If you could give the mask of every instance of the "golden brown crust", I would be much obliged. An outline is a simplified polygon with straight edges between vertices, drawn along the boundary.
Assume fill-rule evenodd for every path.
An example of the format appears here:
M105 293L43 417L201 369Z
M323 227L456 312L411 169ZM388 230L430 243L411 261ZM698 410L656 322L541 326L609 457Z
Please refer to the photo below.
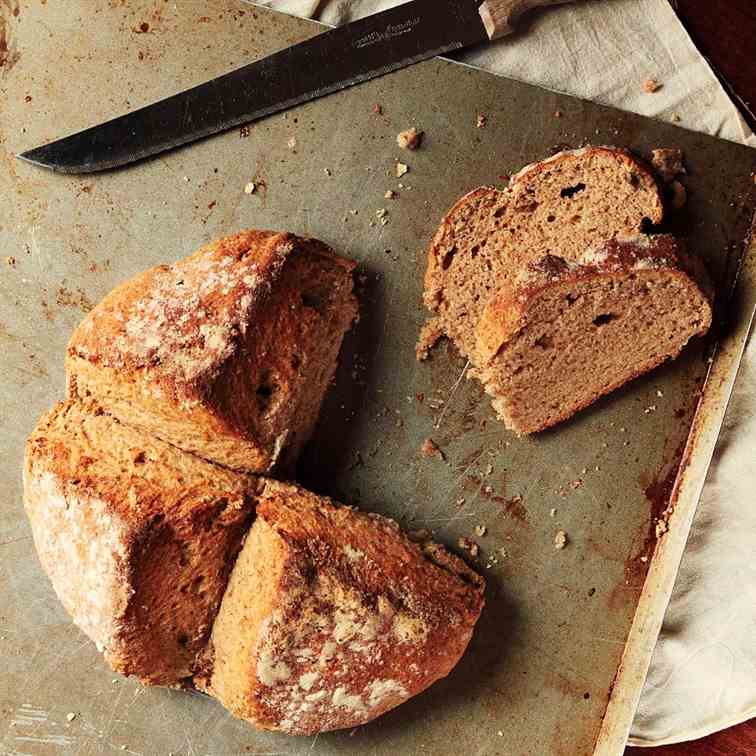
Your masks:
M287 444L302 445L315 421L317 407L332 374L341 339L357 313L351 278L352 262L339 258L322 242L269 231L247 231L206 246L193 255L170 266L157 266L114 289L79 325L69 343L66 363L70 397L95 397L109 412L178 446L228 466L254 472L270 470ZM319 289L310 297L308 279Z
M67 402L58 404L40 420L27 443L24 473L25 503L39 557L66 609L80 628L97 643L114 669L151 684L176 685L193 673L196 656L203 650L235 557L251 519L258 484L256 479L218 468L117 422L94 403Z
M200 683L237 715L262 728L301 734L352 727L367 722L423 690L452 669L466 647L483 604L483 580L458 559L435 544L418 545L405 537L393 521L341 507L296 487L268 481L258 508L258 517L230 583L212 638L216 669ZM264 576L251 574L248 549L258 549L272 562ZM238 627L247 635L241 642L247 656L236 665L229 663L228 648L239 648Z

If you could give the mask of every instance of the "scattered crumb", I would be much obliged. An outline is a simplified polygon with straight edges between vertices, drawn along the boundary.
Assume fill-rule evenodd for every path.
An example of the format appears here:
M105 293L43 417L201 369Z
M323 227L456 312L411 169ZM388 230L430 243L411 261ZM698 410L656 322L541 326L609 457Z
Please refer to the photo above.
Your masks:
M568 542L568 536L564 530L558 530L554 538L554 546L557 550L561 550L565 548Z
M125 745L121 745L120 748L122 750L127 750L127 746Z
M660 148L652 150L651 164L659 175L666 183L670 183L680 174L687 173L683 161L683 151L677 148Z
M244 189L244 193L250 195L255 193L257 187L255 183L255 182L250 181L245 185Z
M417 542L421 542L426 541L431 537L431 532L427 529L419 529L417 530L409 531L407 535L410 540Z
M465 503L466 499L463 495L456 500L455 504L458 508L462 507Z
M681 120L681 116L677 113L673 113L671 116L671 120L676 123L679 123Z
M386 199L394 199L397 195L395 194L397 193L392 190L387 190L384 195L385 200Z
M388 213L388 210L384 208L381 208L376 211L376 216L380 219L382 219L386 217Z
M250 126L248 125L244 125L240 127L239 135L240 133L240 138L248 138L250 134Z
M556 508L552 508L550 511L550 515L553 519L555 517L557 512Z
M470 539L464 537L460 537L458 541L458 546L462 549L467 551L472 557L477 557L479 553L479 545Z
M656 393L657 397L663 397L664 395L662 391L658 389L657 389Z
M331 170L329 168L325 168L324 171L325 175L330 177L332 174Z
M409 172L409 166L400 162L396 162L396 174L397 178L401 178Z
M436 457L444 461L445 457L440 447L430 438L427 438L423 443L420 450L421 455L426 458L431 458Z
M499 553L502 557L506 558L508 555L506 548L502 547L499 549Z
M640 557L640 561L644 563L645 563L648 561L648 557L644 555Z
M583 480L581 479L577 479L573 481L572 480L571 486L573 489L577 489L581 487L583 484Z
M432 318L423 325L415 348L416 360L423 361L427 359L430 351L442 337L444 334L443 328L438 318Z
M498 732L497 730L497 736L502 737L503 737L504 734L503 731L499 730Z
M423 131L418 131L414 126L411 129L400 132L397 136L397 143L399 147L403 149L414 150L418 149L421 145L423 139L424 133Z
M68 712L70 713L67 713L66 718L68 722L72 722L76 717L76 713L72 712Z
M488 476L492 474L493 470L493 465L489 464L486 468L484 472L485 475Z
M556 118L560 118L562 117L562 113L560 110L556 110L554 113L554 117Z
M656 405L651 405L644 410L644 414L649 414L652 412L656 411L657 407Z
M383 113L382 107L381 105L377 103L373 105L372 112L377 115L382 115Z
M687 203L687 191L685 187L681 182L674 180L670 186L672 193L671 204L674 209L679 210Z
M654 93L662 88L662 84L657 81L658 80L651 78L647 78L643 83L643 91L647 93Z
M668 532L668 525L666 520L661 519L656 522L655 530L656 538L660 538L664 534Z
M16 258L12 256L8 256L4 258L6 263L9 267L15 267L16 265Z
M297 141L296 137L292 136L287 142L287 145L290 150L295 150L297 146Z
M487 528L485 525L481 524L476 526L474 530L475 534L477 537L481 537L485 536L487 532Z
M482 129L487 125L487 115L479 113L477 116L476 124L477 128Z
M483 490L483 491L485 494L489 494L493 493L494 488L490 485L486 485Z

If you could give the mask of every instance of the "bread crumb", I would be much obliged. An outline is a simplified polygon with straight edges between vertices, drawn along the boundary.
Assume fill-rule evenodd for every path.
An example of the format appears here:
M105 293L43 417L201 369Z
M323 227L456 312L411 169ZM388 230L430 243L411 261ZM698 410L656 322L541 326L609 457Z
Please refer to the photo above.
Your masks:
M644 410L644 414L649 414L652 412L656 411L657 407L656 405L651 405Z
M416 530L410 531L406 534L410 540L416 542L420 542L427 541L431 536L431 532L427 529L420 529Z
M655 534L657 539L663 535L668 532L668 525L666 520L661 519L656 522L655 530Z
M401 178L409 172L409 166L401 162L396 162L396 174L397 178Z
M681 116L677 113L673 113L671 116L671 120L676 123L679 123L681 120Z
M67 713L66 718L68 722L72 722L76 717L77 716L75 712L71 712Z
M292 136L287 142L287 145L290 150L295 150L297 146L297 141L296 137Z
M560 118L562 117L562 113L561 110L556 110L554 113L554 117L556 118Z
M408 130L403 131L398 134L396 139L398 146L402 149L414 150L418 149L421 145L424 134L424 131L418 131L414 126Z
M568 543L568 536L564 530L558 530L554 537L554 546L557 550L561 550L565 548Z
M436 457L444 461L445 457L440 447L430 438L427 438L423 443L420 450L421 455L426 458Z
M487 125L487 115L479 113L477 116L476 124L477 128L482 129Z
M670 186L672 193L671 204L674 209L679 210L687 203L687 191L685 187L681 182L674 180Z
M256 190L256 186L255 182L250 181L245 185L244 189L244 193L249 195L254 194Z
M466 499L463 495L456 500L455 504L458 508L462 507L465 503Z
M15 267L16 265L16 258L12 256L8 256L4 258L6 263L9 267Z
M325 169L324 167L324 172L326 175L327 176L332 176L332 173L330 169L326 167Z
M658 389L657 389L656 393L657 397L663 397L664 395L662 391Z
M506 548L502 547L499 549L499 553L502 557L506 558L508 555Z
M648 561L648 557L644 555L640 557L640 561L644 563L645 563Z
M475 534L477 537L481 537L485 536L487 532L487 528L485 525L481 524L476 526L474 530Z
M577 479L573 481L572 480L571 486L573 489L577 489L583 485L583 483L582 479Z
M380 219L385 218L388 213L387 209L383 208L381 208L376 211L376 216Z
M680 174L687 173L683 161L683 153L681 149L675 148L657 148L652 151L651 164L660 176L666 183L670 183Z
M381 105L377 103L373 105L372 112L377 115L381 115L383 114L383 110Z
M658 80L651 78L647 78L643 83L643 91L647 93L654 93L662 88L662 84L657 81Z
M385 200L386 199L394 199L397 195L395 194L397 193L392 190L387 190L384 195Z
M550 517L554 518L555 517L557 512L556 508L551 508L550 513Z
M458 541L458 546L462 549L467 551L472 557L477 557L479 553L479 547L477 543L468 538L460 537Z
M433 318L426 322L421 329L415 351L417 361L423 361L428 358L430 351L444 335L444 330L438 318Z
M497 736L502 737L503 737L504 734L503 731L499 730L498 732L497 730Z

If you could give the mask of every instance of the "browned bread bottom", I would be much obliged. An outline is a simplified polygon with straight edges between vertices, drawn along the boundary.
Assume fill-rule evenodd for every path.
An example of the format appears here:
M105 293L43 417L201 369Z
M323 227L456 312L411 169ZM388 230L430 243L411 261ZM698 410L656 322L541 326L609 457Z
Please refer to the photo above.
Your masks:
M206 672L198 680L198 685L217 697L231 712L261 728L301 735L352 727L368 722L428 687L451 670L464 652L483 605L483 580L458 559L434 544L418 545L402 534L395 522L376 515L363 514L287 484L267 482L261 497L257 517L234 569L212 633Z

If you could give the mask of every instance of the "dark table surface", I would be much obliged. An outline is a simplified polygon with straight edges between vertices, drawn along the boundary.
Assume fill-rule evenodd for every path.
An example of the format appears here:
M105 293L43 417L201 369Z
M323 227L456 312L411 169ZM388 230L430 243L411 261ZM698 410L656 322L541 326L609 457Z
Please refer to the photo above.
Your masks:
M756 130L756 0L670 0L698 48L708 60L752 129ZM756 719L702 739L677 745L657 748L627 748L625 756L756 756Z

